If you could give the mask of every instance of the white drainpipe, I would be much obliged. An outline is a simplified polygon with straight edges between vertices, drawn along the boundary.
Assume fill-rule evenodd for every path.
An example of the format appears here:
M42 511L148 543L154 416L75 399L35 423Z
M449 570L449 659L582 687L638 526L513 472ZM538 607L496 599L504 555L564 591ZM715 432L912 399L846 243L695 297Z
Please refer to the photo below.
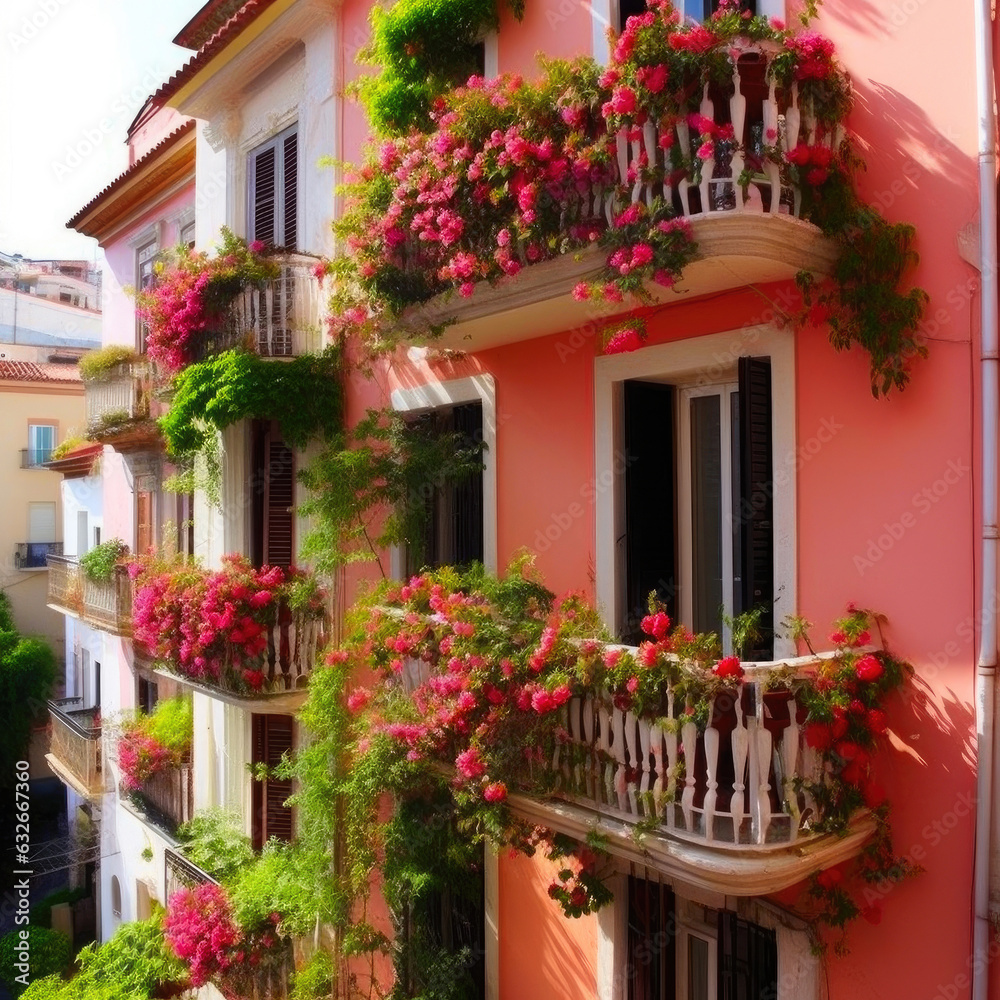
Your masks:
M1000 375L998 349L996 249L997 245L997 171L991 0L975 0L975 27L977 51L977 90L981 299L982 454L982 574L980 643L976 679L977 747L978 756L974 874L974 950L972 1000L987 1000L989 989L989 919L991 828L993 800L995 679L997 662L997 625L995 605L998 563L998 444L1000 440Z

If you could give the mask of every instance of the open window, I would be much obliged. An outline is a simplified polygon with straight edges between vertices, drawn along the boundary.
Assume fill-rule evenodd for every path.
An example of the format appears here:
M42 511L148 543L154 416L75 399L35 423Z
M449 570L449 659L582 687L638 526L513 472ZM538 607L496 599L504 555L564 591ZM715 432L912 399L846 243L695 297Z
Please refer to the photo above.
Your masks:
M598 602L608 611L609 624L623 641L638 642L642 637L639 625L654 592L672 618L698 632L715 632L731 652L730 619L757 610L759 638L741 653L746 660L768 660L791 653L787 640L775 637L775 623L794 609L794 442L793 345L779 332L759 330L748 344L718 334L597 360L597 471L615 474L616 488L597 496Z
M249 242L258 241L268 245L293 250L297 248L298 212L298 157L297 126L291 126L248 153L248 211L247 238Z

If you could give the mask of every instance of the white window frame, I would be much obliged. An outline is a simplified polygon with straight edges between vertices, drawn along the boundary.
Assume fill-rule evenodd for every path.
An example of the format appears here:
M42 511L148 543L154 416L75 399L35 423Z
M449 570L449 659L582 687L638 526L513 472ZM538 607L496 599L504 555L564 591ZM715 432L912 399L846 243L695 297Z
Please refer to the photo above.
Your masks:
M594 60L601 65L607 65L610 60L610 46L607 36L607 29L619 23L619 11L618 0L591 0L589 7L591 14L591 32ZM757 0L758 14L767 17L786 18L785 0ZM700 0L678 0L676 6L680 9L689 8L693 9L701 4ZM701 18L693 13L685 16Z
M28 449L29 467L35 466L41 463L35 461L35 455L46 449L36 447L35 440L38 435L37 431L44 429L51 430L51 438L52 444L49 451L53 450L56 446L58 442L58 424L51 422L40 422L30 422L28 425Z
M741 356L770 357L772 386L773 545L775 621L798 610L796 578L796 462L795 342L793 332L763 325L646 347L631 353L597 357L595 363L595 480L614 483L613 489L598 491L596 502L596 590L599 610L607 627L616 634L623 618L624 544L624 483L622 447L622 383L633 378L684 386L710 385L731 380ZM774 655L776 659L795 655L794 641L785 636L775 636ZM681 578L690 561L681 555Z
M483 460L483 562L487 572L498 573L497 532L496 391L493 376L487 373L454 380L427 383L418 387L394 390L391 395L391 406L398 412L413 416L463 403L482 402L482 413L484 453ZM401 546L393 546L390 555L390 573L394 579L401 580L405 574L405 554Z
M302 235L303 213L302 209L303 199L302 185L304 181L302 143L298 120L284 126L265 141L254 145L246 153L245 164L246 178L245 231L249 243L257 238L254 228L254 211L256 176L255 159L269 148L273 148L275 153L275 228L273 244L277 246L285 246L285 221L282 213L279 223L278 203L284 204L285 175L282 148L285 139L294 133L297 137L296 152L296 182L297 186L295 211L296 233ZM301 247L302 240L297 237L297 244Z
M686 1000L686 939L692 935L711 941L709 996L714 997L716 990L717 931L691 918L694 906L733 911L743 919L775 932L777 947L777 1000L819 1000L824 980L822 957L813 953L809 928L805 922L768 902L754 898L739 898L675 882L673 888L678 932L675 951L677 1000ZM620 871L606 882L613 893L613 901L599 911L595 1000L627 1000L628 953L627 905L628 901L628 875Z

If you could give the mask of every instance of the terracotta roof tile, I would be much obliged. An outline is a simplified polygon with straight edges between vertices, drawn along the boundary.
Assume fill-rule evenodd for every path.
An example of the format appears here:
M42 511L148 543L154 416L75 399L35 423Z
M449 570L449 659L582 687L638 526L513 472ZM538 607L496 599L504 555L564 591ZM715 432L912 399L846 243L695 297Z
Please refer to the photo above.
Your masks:
M194 56L176 72L151 96L154 101L165 101L191 79L245 28L277 0L247 0L234 15L227 20L202 46Z
M182 137L194 129L196 123L194 119L188 119L186 122L165 137L111 182L72 217L65 225L69 228L75 228L84 216L140 169L145 166Z
M76 365L0 360L0 380L47 382L78 383L82 382L79 370Z

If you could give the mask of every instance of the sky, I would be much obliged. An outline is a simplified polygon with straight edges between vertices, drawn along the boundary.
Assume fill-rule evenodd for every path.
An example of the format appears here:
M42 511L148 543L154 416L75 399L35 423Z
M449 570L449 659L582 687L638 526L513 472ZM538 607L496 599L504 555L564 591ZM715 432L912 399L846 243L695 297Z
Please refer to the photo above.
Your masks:
M128 166L125 132L147 97L193 54L170 41L206 0L0 0L0 251L35 259L60 258L97 259L97 242L68 230L64 223Z

